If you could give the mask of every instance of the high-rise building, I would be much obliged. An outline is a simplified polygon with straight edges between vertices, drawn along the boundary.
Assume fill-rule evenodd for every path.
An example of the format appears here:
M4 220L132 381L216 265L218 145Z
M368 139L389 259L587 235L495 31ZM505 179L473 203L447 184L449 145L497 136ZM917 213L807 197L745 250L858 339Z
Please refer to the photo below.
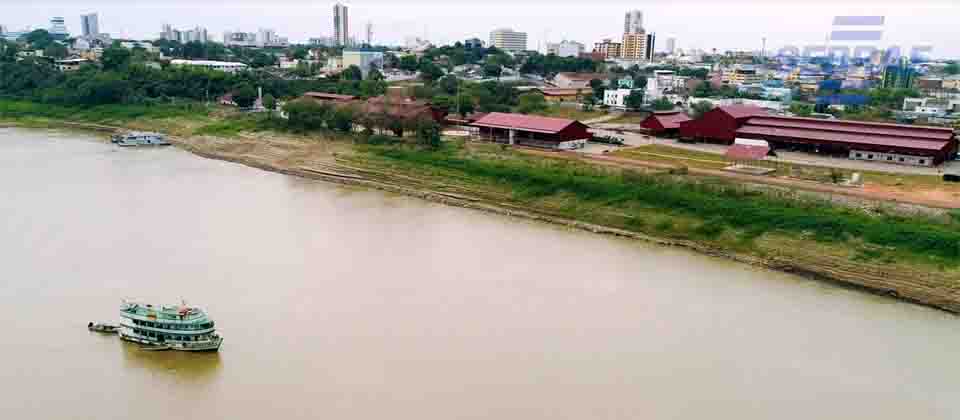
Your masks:
M514 31L508 28L496 29L490 33L490 45L499 49L509 52L519 52L527 50L527 33Z
M2 35L6 33L6 27L4 25L0 25L0 35Z
M350 44L349 33L349 28L348 7L338 2L334 6L334 36L338 45L347 46Z
M675 53L676 49L676 38L671 37L667 39L666 44L666 51L668 55L672 55Z
M160 35L161 39L170 40L174 40L173 35L173 29L171 25L169 24L164 24L162 27L162 31Z
M643 13L637 9L632 11L628 11L625 15L624 34L632 34L644 32L643 21Z
M646 35L645 50L644 56L647 61L653 60L655 53L656 33L650 33Z
M50 21L50 28L49 33L57 40L65 40L69 37L69 33L65 24L65 21L63 17L53 17Z
M626 60L640 61L646 59L647 45L647 34L642 31L638 33L624 33L620 57Z
M99 30L98 17L98 13L90 13L92 14L81 15L82 36L86 38L95 38L100 34Z
M371 46L373 45L373 26L372 22L368 22L366 26L366 45Z
M883 71L882 84L882 88L890 88L909 89L913 87L916 77L916 71L911 64L910 57L902 56L897 64L891 64L886 66Z

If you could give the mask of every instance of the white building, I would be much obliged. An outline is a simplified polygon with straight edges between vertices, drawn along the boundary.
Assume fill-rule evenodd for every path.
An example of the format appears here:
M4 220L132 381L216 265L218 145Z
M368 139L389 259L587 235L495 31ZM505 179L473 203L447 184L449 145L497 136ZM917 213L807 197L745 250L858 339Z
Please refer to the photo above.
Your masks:
M346 50L343 52L342 65L341 63L342 68L347 68L352 65L359 67L365 80L368 76L370 71L376 69L382 73L384 60L382 52L362 51L352 51Z
M634 91L630 89L609 89L604 91L604 99L603 104L612 108L623 109L627 109L626 100L629 95Z
M184 66L199 67L207 69L221 71L229 73L234 73L240 71L246 70L248 66L246 64L233 62L212 61L206 60L191 60L175 59L171 61L171 65L180 66Z
M585 46L578 42L565 40L559 43L547 43L547 54L553 54L559 57L579 57L585 50Z
M159 53L160 51L159 47L154 46L151 42L147 41L123 41L119 44L123 47L127 49L141 48L151 53Z
M960 99L944 99L928 97L926 98L905 98L902 110L908 112L924 115L940 115L953 112L960 112Z
M676 38L671 37L666 40L666 53L669 55L674 55L676 51Z
M65 19L62 17L53 17L50 21L50 27L49 32L52 37L56 40L64 41L69 37L69 33L65 24Z
M523 32L518 32L508 28L504 28L500 29L496 29L490 33L490 45L499 49L502 50L513 53L527 50L527 33Z
M78 70L81 66L90 62L89 60L82 58L76 58L78 59L58 60L55 62L57 69L62 72L67 72L74 71Z

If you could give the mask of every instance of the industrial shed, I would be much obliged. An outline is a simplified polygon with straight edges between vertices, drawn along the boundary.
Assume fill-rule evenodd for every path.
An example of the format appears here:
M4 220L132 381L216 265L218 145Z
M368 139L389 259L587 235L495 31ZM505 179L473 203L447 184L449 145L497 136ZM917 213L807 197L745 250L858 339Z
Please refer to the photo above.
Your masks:
M584 147L592 135L585 124L575 120L495 112L487 114L470 125L480 128L480 135L493 141L505 142L512 145L516 144L562 150L576 149Z
M763 108L744 105L733 105L716 108L705 113L698 119L679 123L679 133L681 138L700 141L715 142L726 144L732 144L737 136L735 131L750 118L769 115Z
M935 166L957 156L958 144L952 129L923 126L776 116L767 115L761 108L739 105L717 108L706 113L700 119L680 123L680 138L728 144L732 144L736 138L763 140L768 142L773 149L789 149L847 157L851 159L920 166Z
M686 123L692 120L685 112L673 111L671 112L658 112L649 116L640 123L641 127L648 130L651 134L658 135L664 135L666 136L679 134L680 126L682 123Z
M790 117L768 117L751 117L735 132L738 138L766 140L776 147L845 156L857 160L866 160L917 166L937 166L957 154L957 142L951 128L945 128L850 121L826 120Z

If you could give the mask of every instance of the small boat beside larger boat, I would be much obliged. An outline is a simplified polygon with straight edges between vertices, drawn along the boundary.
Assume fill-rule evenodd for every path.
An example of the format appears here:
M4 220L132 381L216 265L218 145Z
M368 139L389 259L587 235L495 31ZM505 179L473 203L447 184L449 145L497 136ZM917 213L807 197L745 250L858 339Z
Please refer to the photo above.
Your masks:
M119 326L110 324L89 322L87 327L90 331L109 334L114 334L118 333Z
M121 307L121 321L118 334L124 340L145 345L152 350L157 349L187 351L218 351L224 339L216 331L214 323L201 308L187 306L186 304L157 306L134 302L124 302Z
M163 134L151 132L129 132L127 133L112 135L111 142L121 146L135 146L158 145L170 145Z

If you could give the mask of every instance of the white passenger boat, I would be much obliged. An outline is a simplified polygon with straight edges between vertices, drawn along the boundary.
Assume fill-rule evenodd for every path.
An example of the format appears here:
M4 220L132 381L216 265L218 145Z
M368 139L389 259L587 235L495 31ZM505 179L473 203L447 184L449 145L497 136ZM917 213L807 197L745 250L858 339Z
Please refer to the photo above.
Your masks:
M121 307L121 321L118 335L124 340L141 344L149 347L183 351L218 351L224 339L216 331L214 323L203 310L185 304L156 306L142 303L125 301Z
M158 145L170 145L163 134L151 132L129 132L112 136L112 142L120 146L135 146Z

